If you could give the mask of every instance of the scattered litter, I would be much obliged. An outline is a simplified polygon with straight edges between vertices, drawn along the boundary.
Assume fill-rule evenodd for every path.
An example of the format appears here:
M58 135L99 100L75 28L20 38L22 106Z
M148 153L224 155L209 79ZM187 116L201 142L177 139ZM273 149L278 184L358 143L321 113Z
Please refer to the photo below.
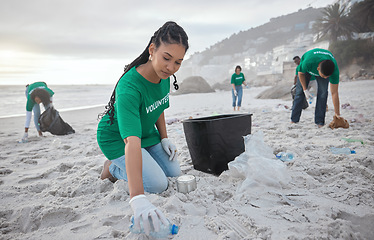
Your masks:
M342 140L349 142L361 142L359 143L364 144L363 140L362 139L358 139L346 138L342 138Z
M243 182L238 186L237 193L242 193L248 191L254 192L269 191L269 189L278 190L282 189L284 185L287 185L291 180L290 175L287 170L287 166L282 161L278 161L274 156L272 148L264 143L263 134L260 130L259 132L245 136L244 138L245 146L245 151L228 164L229 169L226 174L228 174L233 177L242 178Z
M278 104L275 108L275 109L280 110L288 110L291 108L289 106L282 104Z
M173 118L171 119L167 119L166 122L169 126L170 125L177 122L179 122L181 121L177 118Z
M350 149L351 148L343 148L331 147L330 149L333 154L343 154L347 155L352 154L356 154L356 152L355 151Z
M363 115L364 114L358 114L355 118L350 120L351 123L361 123L366 122L366 120Z
M329 126L331 129L342 128L349 128L349 124L347 120L346 121L343 117L339 117L339 119L336 115L333 117L333 121L329 124Z
M342 109L353 109L355 108L348 103L344 103L346 104L342 104L341 108L342 106Z
M276 154L276 157L282 161L285 162L292 161L294 158L294 154L290 152L278 152L280 153Z

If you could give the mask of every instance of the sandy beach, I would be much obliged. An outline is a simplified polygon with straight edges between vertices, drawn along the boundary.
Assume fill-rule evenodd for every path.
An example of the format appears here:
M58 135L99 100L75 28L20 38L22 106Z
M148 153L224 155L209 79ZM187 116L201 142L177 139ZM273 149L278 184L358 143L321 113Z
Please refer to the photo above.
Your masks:
M249 162L246 174L242 175L231 169L218 176L194 170L186 142L181 121L190 117L196 118L220 114L234 113L231 106L231 92L226 91L211 93L170 96L170 107L165 113L166 119L174 123L167 125L169 138L176 144L179 153L178 158L183 173L194 175L197 179L197 189L187 194L177 192L176 178L170 178L168 189L161 194L146 194L149 200L163 211L169 220L180 227L180 232L171 239L185 240L210 239L374 239L374 126L374 80L341 82L339 89L340 95L341 115L350 122L350 129L330 129L327 125L332 121L334 113L330 95L328 101L329 110L326 116L326 126L319 128L314 124L314 106L303 111L299 124L290 124L291 100L267 99L255 99L257 95L270 87L245 88L241 113L252 113L252 136L263 136L263 141L273 152L288 151L294 153L295 159L290 162L282 162L274 157L254 158L240 157ZM24 117L0 118L0 143L0 221L1 239L47 240L58 239L149 239L145 236L131 234L128 228L132 211L128 203L129 197L127 183L123 181L113 183L99 178L105 159L96 142L97 115L105 109L101 107L61 113L62 118L74 128L77 133L66 136L54 136L48 133L43 137L37 137L35 127L31 125L28 143L18 143L23 134ZM348 147L357 152L351 155L333 154L329 147ZM245 149L250 153L253 149Z

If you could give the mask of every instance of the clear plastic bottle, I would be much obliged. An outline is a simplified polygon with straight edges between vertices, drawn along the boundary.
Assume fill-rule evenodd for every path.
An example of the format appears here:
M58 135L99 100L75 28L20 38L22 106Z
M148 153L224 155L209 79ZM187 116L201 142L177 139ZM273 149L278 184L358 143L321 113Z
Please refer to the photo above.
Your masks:
M333 154L343 154L350 155L348 154L353 154L357 153L355 151L350 149L351 148L343 148L331 147L330 149Z
M309 101L310 106L313 102L313 97L310 97L308 103Z
M156 232L153 227L153 223L151 217L149 217L150 227L150 236L154 237L155 238L166 238L170 235L174 235L178 233L179 229L179 227L175 225L170 223L166 226L165 225L161 223L159 232ZM141 226L140 230L135 230L134 227L134 218L132 215L131 220L131 225L129 226L130 232L137 234L145 233L143 225L142 220L140 220L140 226Z
M291 161L295 158L294 157L293 153L287 152L280 152L275 156L282 161Z
M314 98L314 94L310 93L310 98L309 96L308 103L311 105L313 102Z

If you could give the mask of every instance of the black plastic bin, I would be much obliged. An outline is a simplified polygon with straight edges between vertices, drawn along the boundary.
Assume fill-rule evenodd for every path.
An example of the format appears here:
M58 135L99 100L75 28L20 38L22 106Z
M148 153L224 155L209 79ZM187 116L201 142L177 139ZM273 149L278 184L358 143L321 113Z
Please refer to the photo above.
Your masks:
M223 171L228 169L228 163L233 160L245 150L243 136L251 134L251 122L252 114L229 114L225 115L221 115L184 120L183 123L184 132L194 168L197 170L216 175L220 175Z

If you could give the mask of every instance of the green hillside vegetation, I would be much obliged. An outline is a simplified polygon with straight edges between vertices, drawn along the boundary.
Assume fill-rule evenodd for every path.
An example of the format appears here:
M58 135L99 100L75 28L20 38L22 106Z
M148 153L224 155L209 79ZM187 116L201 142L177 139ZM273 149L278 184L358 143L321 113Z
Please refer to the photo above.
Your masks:
M374 32L374 0L365 0L355 4L350 8L348 8L344 5L337 3L324 8L322 17L316 22L315 29L316 33L320 33L320 39L329 39L330 43L330 47L329 49L334 55L341 69L353 63L366 68L371 68L374 64L374 41L373 37L366 39L359 39L353 40L354 33L361 33Z

